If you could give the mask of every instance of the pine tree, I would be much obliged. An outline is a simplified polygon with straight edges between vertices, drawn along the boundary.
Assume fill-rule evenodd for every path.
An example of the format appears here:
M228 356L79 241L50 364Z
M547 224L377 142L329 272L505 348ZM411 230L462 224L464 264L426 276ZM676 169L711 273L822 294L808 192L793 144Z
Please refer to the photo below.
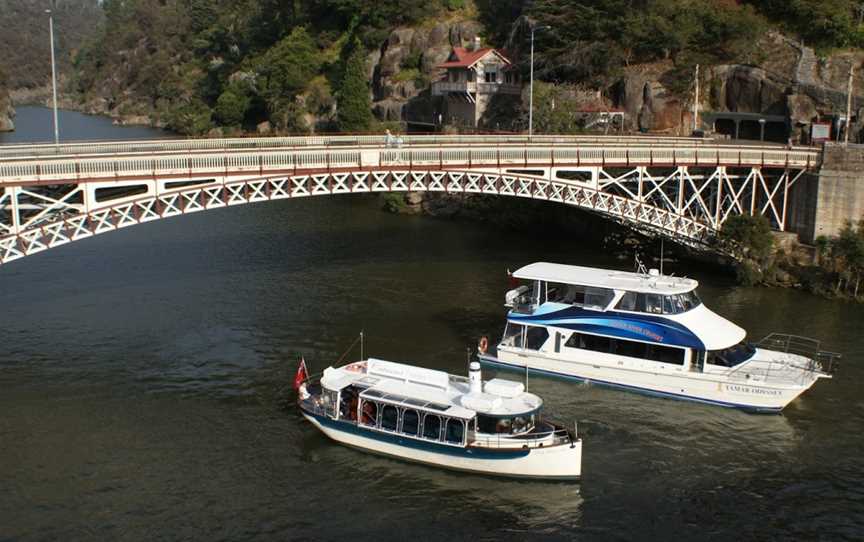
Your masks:
M363 49L356 37L353 40L349 40L345 47L350 47L351 51L346 60L344 72L339 90L337 106L337 120L340 132L359 132L368 131L372 124L371 102L367 77L366 62Z

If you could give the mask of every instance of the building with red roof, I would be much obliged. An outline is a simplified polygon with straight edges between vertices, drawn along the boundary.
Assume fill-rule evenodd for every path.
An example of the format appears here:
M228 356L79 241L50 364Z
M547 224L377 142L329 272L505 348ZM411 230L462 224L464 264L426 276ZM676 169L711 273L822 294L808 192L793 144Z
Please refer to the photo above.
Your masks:
M442 78L432 84L432 95L444 97L444 117L448 122L476 127L487 107L492 96L501 94L517 96L521 94L521 85L517 71L513 67L511 62L501 50L480 47L478 38L471 47L454 47L447 61L437 66L442 70L446 70Z

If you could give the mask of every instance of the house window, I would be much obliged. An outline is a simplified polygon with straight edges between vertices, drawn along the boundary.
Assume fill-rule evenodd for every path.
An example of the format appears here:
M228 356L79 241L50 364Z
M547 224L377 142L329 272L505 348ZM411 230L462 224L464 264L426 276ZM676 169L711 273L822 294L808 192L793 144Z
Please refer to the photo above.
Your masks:
M496 83L497 81L497 72L493 71L486 71L485 74L485 82L488 83Z

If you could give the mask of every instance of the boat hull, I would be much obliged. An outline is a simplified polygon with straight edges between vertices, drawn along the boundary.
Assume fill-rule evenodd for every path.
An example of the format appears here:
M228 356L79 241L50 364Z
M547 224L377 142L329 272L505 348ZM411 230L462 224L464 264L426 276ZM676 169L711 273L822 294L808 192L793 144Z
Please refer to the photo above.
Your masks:
M571 445L562 445L525 449L521 448L493 449L468 447L464 448L409 438L401 435L369 430L351 423L338 421L303 410L303 416L329 438L344 445L393 458L455 470L490 475L523 478L571 480L581 478L581 441L577 440Z
M518 370L525 370L527 363L529 372L555 377L575 380L660 397L697 402L759 413L778 413L792 401L812 386L816 379L800 386L776 387L754 382L725 381L715 378L694 378L687 372L680 374L658 374L572 361L559 361L537 356L520 356L509 359L482 354L479 359L483 363Z

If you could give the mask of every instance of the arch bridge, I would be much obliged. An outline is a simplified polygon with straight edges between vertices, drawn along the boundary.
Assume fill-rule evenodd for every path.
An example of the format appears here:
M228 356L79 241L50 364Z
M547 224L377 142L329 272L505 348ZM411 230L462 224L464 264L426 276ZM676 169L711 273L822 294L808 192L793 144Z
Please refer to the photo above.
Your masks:
M339 194L418 191L506 196L556 202L581 208L691 244L705 243L735 214L765 215L778 230L786 230L789 202L799 177L819 166L820 152L807 147L789 148L759 144L720 144L708 139L661 137L501 136L403 136L397 140L383 136L335 136L98 142L55 145L14 145L0 147L0 264L95 235L163 218L253 202Z

